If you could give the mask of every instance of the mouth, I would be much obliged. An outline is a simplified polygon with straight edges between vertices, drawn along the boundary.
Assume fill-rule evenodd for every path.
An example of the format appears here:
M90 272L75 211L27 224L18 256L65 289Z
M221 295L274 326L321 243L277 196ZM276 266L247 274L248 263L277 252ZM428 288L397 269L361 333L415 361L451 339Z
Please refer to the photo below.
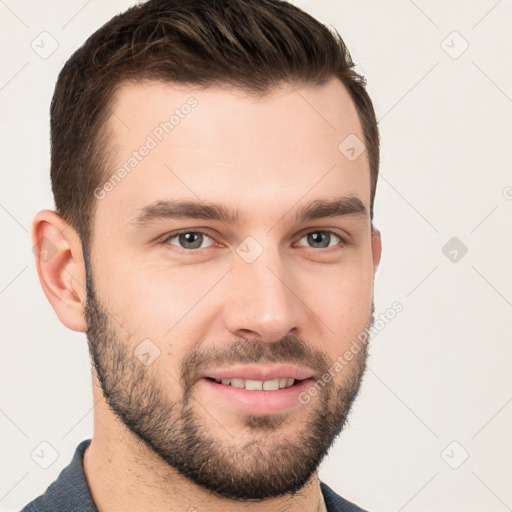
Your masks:
M198 383L207 395L207 402L232 410L236 410L250 414L273 414L283 412L295 407L301 406L299 399L300 394L308 389L315 381L313 372L308 369L303 369L287 365L273 367L255 366L242 366L210 371L206 374L201 376Z
M222 384L258 390L265 389L258 387L264 385L272 390L288 387L294 384L292 381L314 378L315 374L311 369L299 367L287 364L289 365L241 365L222 368L207 371L199 376Z
M304 379L297 379L285 377L262 381L263 380L259 380L236 378L225 378L218 380L207 376L206 379L219 384L240 388L250 391L274 391L289 388Z

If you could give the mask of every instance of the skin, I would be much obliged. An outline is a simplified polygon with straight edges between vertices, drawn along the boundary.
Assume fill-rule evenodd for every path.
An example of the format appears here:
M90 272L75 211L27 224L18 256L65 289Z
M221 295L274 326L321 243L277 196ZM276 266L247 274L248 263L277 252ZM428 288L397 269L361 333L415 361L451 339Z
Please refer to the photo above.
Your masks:
M199 104L117 185L96 202L92 249L89 256L95 295L108 316L111 335L131 353L144 339L151 339L161 354L145 369L148 382L158 383L169 403L180 403L184 389L179 385L183 362L193 353L228 352L235 340L250 340L262 347L290 337L301 341L328 366L344 353L367 326L371 315L374 278L381 258L381 238L368 216L352 215L298 222L293 219L296 210L310 201L349 196L359 198L369 213L370 177L366 153L350 162L337 147L351 133L364 140L356 110L344 86L337 79L320 86L285 85L260 98L219 86L201 89L151 82L123 85L116 93L108 126L111 132L112 163L105 177L111 177L164 119L193 96ZM84 459L86 476L99 511L138 510L280 511L317 511L321 494L316 470L298 493L241 502L218 496L181 475L138 438L111 409L93 367L94 435ZM57 247L51 259L36 258L42 288L63 324L79 333L91 330L86 313L86 271L80 240L74 229L53 211L43 210L34 218L33 244L47 238ZM250 428L247 416L221 399L214 399L202 385L196 383L190 388L195 416L221 448L243 448L250 442L260 443L265 458L284 438L299 445L302 433L320 409L325 394L314 395L307 405L297 403L271 425ZM239 212L237 223L185 218L160 220L140 227L130 221L149 203L173 198L214 202ZM183 229L210 235L193 254L180 247L177 238L169 239L169 233ZM364 354L334 376L330 392L360 378L357 365L364 365ZM249 264L235 250L250 235L263 251ZM307 233L333 231L346 241L333 237L329 249L312 247ZM255 472L257 464L250 458L248 467Z

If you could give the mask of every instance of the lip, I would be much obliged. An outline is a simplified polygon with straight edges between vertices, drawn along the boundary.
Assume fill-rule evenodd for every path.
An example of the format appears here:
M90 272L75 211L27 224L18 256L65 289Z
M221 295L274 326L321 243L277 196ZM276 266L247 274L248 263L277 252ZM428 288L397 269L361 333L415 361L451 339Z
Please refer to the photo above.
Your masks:
M264 381L272 380L278 378L293 378L297 380L302 380L314 378L314 373L311 369L298 367L291 365L240 365L225 368L210 370L199 376L203 379L208 378L218 380L230 378L237 378Z
M299 400L300 394L306 391L314 382L314 378L308 378L297 382L292 386L273 391L247 390L244 388L239 388L229 385L220 384L205 377L200 379L197 383L201 392L207 394L207 399L206 403L217 403L226 404L229 408L234 409L247 414L275 414L285 412L291 408L304 405ZM266 378L257 380L271 380Z

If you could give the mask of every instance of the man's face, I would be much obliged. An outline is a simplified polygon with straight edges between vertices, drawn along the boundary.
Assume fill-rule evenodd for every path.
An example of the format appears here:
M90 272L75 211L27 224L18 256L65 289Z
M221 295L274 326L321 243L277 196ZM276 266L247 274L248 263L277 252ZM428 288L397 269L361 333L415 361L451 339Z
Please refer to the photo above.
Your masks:
M364 346L340 368L334 364L356 341L358 335L371 325L373 279L378 257L373 251L369 213L370 177L366 153L355 160L337 148L348 135L364 140L357 114L346 90L337 80L320 87L283 87L259 99L216 87L200 91L168 84L150 83L124 85L117 93L110 120L112 159L106 178L112 184L97 190L93 243L88 271L86 314L91 355L108 404L126 426L160 457L192 481L221 496L238 499L261 499L299 490L306 483L342 427L364 371L366 352ZM345 199L343 210L326 208L313 214L310 207ZM316 392L304 397L316 382Z

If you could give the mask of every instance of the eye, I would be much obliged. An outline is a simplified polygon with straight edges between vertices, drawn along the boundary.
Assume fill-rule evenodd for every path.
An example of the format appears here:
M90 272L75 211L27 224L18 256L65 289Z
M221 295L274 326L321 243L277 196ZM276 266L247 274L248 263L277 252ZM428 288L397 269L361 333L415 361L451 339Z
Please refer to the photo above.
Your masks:
M305 239L309 247L321 249L335 246L344 241L340 236L335 233L331 231L312 231L303 236L300 240L304 240ZM305 246L299 243L298 246Z
M208 247L213 245L213 239L203 232L195 231L183 231L171 234L162 241L165 244L175 245L182 249L193 250ZM206 241L207 245L203 245Z

